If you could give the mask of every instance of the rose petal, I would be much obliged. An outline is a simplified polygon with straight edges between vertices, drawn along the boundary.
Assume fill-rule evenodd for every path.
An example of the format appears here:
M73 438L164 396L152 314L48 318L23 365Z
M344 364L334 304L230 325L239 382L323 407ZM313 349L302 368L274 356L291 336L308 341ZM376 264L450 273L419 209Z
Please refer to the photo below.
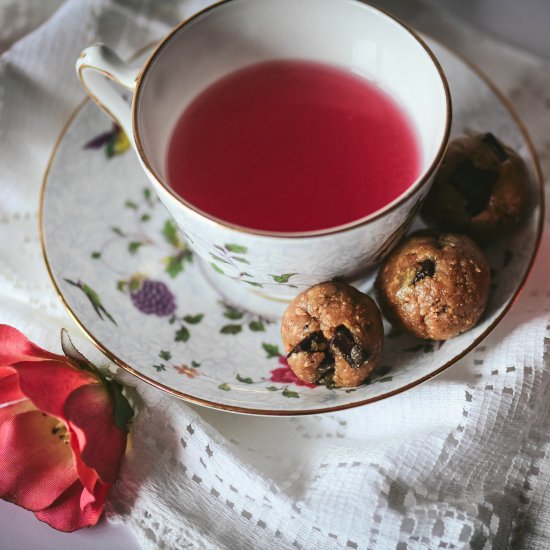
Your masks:
M67 398L74 390L84 385L91 384L98 385L97 379L88 372L72 367L68 362L48 361L46 362L25 362L19 363L14 367L19 375L19 385L24 394L33 401L37 408L51 415L64 419L64 405Z
M91 495L82 485L80 481L77 481L62 494L52 505L45 509L35 513L35 516L40 520L61 531L70 532L86 527L94 525L98 522L103 512L106 496L110 486L101 484L98 488L97 495Z
M96 384L81 387L74 391L67 399L64 413L68 423L78 438L81 459L85 465L92 468L96 471L103 482L114 482L118 473L120 465L126 446L127 435L114 424L114 407L113 400L105 386Z
M86 489L93 492L99 479L100 481L98 474L95 469L89 467L82 461L80 444L77 433L71 428L71 438L70 442L73 453L73 459L78 476L81 482Z
M36 345L27 338L18 330L8 325L0 325L0 366L12 365L22 361L33 361L45 359L62 359L63 357L49 352Z
M8 403L19 400L25 397L20 388L18 376L15 370L11 367L6 367L4 368L0 368L0 405L4 403Z
M29 399L23 399L19 401L8 405L0 406L0 425L6 420L18 414L32 410L36 410L36 408Z
M12 417L0 425L0 497L23 507L34 511L43 509L55 501L77 478L76 468L74 468L70 446L52 432L58 420L34 409Z

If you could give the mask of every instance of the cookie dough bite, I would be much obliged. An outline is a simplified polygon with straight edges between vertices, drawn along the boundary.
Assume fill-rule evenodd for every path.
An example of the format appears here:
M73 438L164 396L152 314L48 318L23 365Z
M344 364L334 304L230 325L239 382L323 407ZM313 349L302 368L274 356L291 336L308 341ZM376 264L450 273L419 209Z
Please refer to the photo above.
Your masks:
M290 367L297 377L307 382L321 384L330 387L351 387L361 385L378 364L383 346L383 326L380 313L374 301L365 294L342 282L326 282L314 286L298 295L287 308L282 319L281 332Z
M375 285L382 312L393 325L423 339L444 340L451 338L473 327L479 320L486 306L490 287L490 268L484 254L474 242L466 236L453 234L438 234L434 232L424 231L413 235L391 253L379 271Z
M472 133L451 142L431 190L423 207L422 216L427 222L436 225L440 230L467 234L480 243L489 242L508 232L517 226L525 214L529 200L529 177L525 163L515 151L500 141L491 133Z

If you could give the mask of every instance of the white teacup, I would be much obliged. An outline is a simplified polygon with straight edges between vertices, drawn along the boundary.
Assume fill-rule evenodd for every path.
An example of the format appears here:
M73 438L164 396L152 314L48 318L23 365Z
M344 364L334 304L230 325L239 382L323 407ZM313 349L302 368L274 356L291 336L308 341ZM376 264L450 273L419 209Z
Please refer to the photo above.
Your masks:
M77 62L77 70L82 83L92 98L111 115L127 133L143 168L161 200L194 250L204 262L205 273L228 300L265 315L274 317L297 292L316 283L336 278L354 281L384 257L402 236L412 221L429 189L448 142L451 120L451 102L447 82L440 66L428 47L415 33L386 13L356 0L227 0L204 10L182 23L166 36L141 69L131 68L105 45L94 45L83 51ZM419 177L403 194L380 210L360 220L333 228L299 233L266 232L233 225L199 210L171 190L166 178L166 153L173 128L184 109L202 91L216 80L245 66L274 59L299 59L328 63L362 74L375 81L404 107L413 121L421 151L421 171ZM133 92L131 108L103 76L113 79Z

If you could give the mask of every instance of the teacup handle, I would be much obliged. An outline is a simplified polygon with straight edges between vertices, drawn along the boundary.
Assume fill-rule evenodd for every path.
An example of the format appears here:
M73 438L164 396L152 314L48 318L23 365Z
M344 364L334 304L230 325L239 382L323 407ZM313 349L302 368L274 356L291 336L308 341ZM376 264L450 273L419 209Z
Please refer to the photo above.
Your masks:
M125 132L130 142L134 145L132 126L131 111L130 107L120 94L105 77L134 92L140 70L129 66L110 48L103 44L99 43L86 48L80 55L76 63L76 70L81 83L88 94Z

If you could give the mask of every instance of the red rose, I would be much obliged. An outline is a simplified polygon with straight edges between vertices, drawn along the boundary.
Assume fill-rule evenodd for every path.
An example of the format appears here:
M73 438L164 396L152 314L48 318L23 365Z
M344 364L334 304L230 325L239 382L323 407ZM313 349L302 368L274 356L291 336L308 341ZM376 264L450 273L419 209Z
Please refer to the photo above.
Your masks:
M127 440L126 425L133 413L117 382L106 378L73 347L66 332L62 332L62 342L65 355L58 355L45 351L31 342L17 330L7 325L0 326L0 497L34 512L35 516L58 530L70 532L97 523L103 511L107 493L117 476Z
M312 388L318 387L316 384L309 383L302 380L297 377L293 372L288 364L287 359L283 356L279 356L279 363L284 366L271 370L271 376L269 380L273 382L284 383L290 383L294 384L298 386L306 386Z

